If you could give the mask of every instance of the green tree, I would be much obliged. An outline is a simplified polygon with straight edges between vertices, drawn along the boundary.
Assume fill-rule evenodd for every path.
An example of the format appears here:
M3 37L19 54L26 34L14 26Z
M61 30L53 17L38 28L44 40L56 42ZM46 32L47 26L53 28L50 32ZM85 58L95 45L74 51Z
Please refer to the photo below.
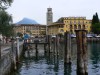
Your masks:
M100 34L100 23L96 23L92 25L92 31L96 34Z
M95 13L97 14L93 15L92 24L99 23L99 20L97 12Z
M11 4L13 1L14 0L0 0L0 33L3 35L8 37L13 35L14 34L13 29L12 20L12 16L7 13L6 10Z
M13 1L14 0L0 0L0 10L3 9L3 10L8 8L10 6Z
M93 14L92 24L95 24L95 22L96 18L95 20L96 16L94 15Z
M92 25L92 32L95 34L100 34L100 24L98 15L97 12L94 16L93 14Z
M1 11L0 12L0 33L5 36L12 36L13 32L12 17L12 16L7 13L7 12L3 10Z
M99 20L97 12L96 11L95 17L96 15L96 23L99 23Z

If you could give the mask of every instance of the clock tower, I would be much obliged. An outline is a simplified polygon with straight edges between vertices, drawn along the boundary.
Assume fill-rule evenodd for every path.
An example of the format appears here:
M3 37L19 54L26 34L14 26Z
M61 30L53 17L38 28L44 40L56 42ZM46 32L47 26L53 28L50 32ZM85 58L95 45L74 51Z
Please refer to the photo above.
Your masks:
M47 8L47 25L51 25L49 24L53 23L53 17L52 8Z

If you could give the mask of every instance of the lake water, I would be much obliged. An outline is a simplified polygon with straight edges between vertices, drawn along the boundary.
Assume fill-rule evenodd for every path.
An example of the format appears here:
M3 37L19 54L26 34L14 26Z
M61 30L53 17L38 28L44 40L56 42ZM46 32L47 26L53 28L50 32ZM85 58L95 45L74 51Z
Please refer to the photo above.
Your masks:
M64 46L62 45L60 45L58 51L58 56L56 53L55 55L53 49L51 50L51 54L45 54L44 51L43 46L40 46L38 50L39 50L39 53L37 54L35 53L35 49L29 50L31 51L26 51L23 58L22 59L19 63L20 63L17 71L13 72L12 75L76 75L76 53L77 47L76 49L76 44L73 43L71 49L72 47L72 65L70 66L64 67ZM100 75L100 43L92 42L87 44L88 46L88 52L87 50L88 54L88 74L91 75Z

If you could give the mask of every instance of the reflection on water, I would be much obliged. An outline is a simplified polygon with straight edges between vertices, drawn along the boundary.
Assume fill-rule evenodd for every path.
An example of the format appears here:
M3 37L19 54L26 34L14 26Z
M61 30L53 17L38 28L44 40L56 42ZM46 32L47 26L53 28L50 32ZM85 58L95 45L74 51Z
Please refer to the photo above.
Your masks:
M71 74L72 69L71 71L71 65L66 65L68 64L64 65L64 75L71 75Z
M45 53L44 52L44 51L42 47L38 49L39 51L40 52L36 53L35 49L31 50L25 52L24 56L21 62L18 63L20 63L17 71L12 73L12 75L76 75L76 44L73 43L72 46L72 65L64 65L64 49L63 45L60 45L58 51L59 53L57 54L56 52L54 55L53 50L51 50L51 54L47 53L49 52ZM100 43L88 43L88 56L89 54L88 59L89 59L88 68L89 75L100 75Z
M100 74L100 43L98 43L94 42L96 43L91 43L90 46L90 54L91 52L90 57L90 65L89 63L91 70L90 71L92 72L91 75L96 75Z

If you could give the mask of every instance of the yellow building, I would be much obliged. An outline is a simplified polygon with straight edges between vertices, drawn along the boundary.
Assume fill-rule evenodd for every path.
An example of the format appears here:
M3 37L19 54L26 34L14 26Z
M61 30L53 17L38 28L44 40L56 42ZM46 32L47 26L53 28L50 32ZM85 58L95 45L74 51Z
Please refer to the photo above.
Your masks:
M53 34L57 34L61 32L62 32L63 35L64 33L64 32L68 31L72 33L73 34L75 34L75 30L82 29L89 31L87 32L90 33L91 29L91 20L87 20L86 17L62 17L59 19L58 20L56 23L58 23L59 25L58 25L54 23L51 24L53 25L49 25L48 28L48 32L50 35ZM62 28L59 28L59 27L60 23L62 26ZM58 27L58 31L57 29ZM63 24L65 25L62 25Z
M46 25L34 24L18 24L20 25L16 25L14 26L14 30L16 34L19 33L25 34L25 33L29 34L33 36L42 36L46 34Z
M75 34L75 30L82 29L87 30L89 34L90 30L91 32L91 20L87 20L86 17L63 17L59 19L58 22L60 22L64 23L64 32L69 31L74 34Z

